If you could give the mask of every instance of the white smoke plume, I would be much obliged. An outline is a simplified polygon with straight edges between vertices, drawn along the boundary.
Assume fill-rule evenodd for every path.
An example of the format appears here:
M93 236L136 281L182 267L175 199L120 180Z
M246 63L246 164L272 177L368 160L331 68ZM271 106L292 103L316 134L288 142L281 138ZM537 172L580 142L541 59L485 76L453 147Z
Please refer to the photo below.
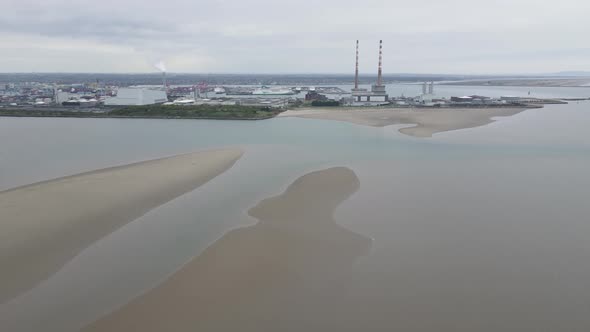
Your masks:
M158 62L154 64L154 67L161 71L162 72L166 72L167 70L165 64L162 60L159 60Z

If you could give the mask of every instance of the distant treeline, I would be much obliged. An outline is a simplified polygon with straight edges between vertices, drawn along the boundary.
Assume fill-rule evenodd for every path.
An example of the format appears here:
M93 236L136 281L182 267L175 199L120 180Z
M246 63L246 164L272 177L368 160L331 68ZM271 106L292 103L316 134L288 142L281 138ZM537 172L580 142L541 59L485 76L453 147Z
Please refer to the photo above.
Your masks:
M273 117L282 111L266 107L260 107L236 105L184 105L180 106L174 105L146 105L144 106L128 106L111 111L108 115L115 116L138 117L162 117L185 118L200 118L223 119L261 119Z
M331 107L340 106L340 102L332 100L314 100L316 101L312 101L311 105L313 106L324 107Z
M43 109L0 109L0 116L29 117L66 117L89 118L176 118L199 119L218 119L251 120L268 119L277 115L282 111L266 107L258 107L235 105L185 105L181 106L169 105L148 105L144 106L128 106L108 111L97 112L95 111Z
M108 114L104 112L78 111L72 110L66 110L44 109L40 108L36 109L28 108L17 108L15 109L0 109L0 116L25 117L92 117L108 117Z

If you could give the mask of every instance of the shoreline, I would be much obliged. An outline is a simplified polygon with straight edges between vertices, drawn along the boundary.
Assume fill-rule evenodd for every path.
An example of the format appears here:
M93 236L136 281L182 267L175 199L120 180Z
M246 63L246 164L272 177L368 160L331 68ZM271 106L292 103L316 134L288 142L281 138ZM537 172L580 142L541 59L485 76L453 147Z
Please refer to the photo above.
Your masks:
M138 115L110 115L106 113L96 113L70 112L63 114L43 114L43 111L27 115L28 111L20 110L13 114L7 114L0 109L0 117L61 118L123 119L194 120L230 120L234 121L241 120L251 121L264 120L283 117L293 117L326 120L342 121L366 126L381 127L392 125L413 125L415 126L398 129L400 133L414 137L429 138L438 133L450 131L484 126L497 121L492 118L499 117L512 116L530 109L543 108L543 105L528 105L518 106L476 107L472 106L440 108L424 107L395 107L391 106L359 107L344 106L336 107L301 107L278 112L271 115L252 118L248 117L221 117L169 116L156 115L152 116Z
M151 104L149 105L142 105L115 107L96 107L92 108L44 106L39 107L31 106L10 107L0 108L0 116L56 117L95 118L151 118L166 119L170 118L175 119L241 119L248 120L265 119L273 117L282 110L266 107L258 107L237 105L184 105L180 106L157 104Z
M326 108L291 110L281 113L276 117L292 117L349 122L359 125L378 127L384 127L392 125L415 125L399 129L400 133L414 137L429 138L438 133L482 126L495 122L494 117L512 116L530 109L542 107L533 107L461 108L402 108L384 107L376 109L353 107L345 109L341 108L333 109Z
M21 186L0 192L0 268L3 272L3 281L0 287L0 303L10 300L49 277L86 247L159 206L195 189L228 170L240 159L244 152L240 149L220 149L180 155L107 168Z
M582 77L558 77L536 78L493 79L481 80L482 79L448 82L440 83L440 85L459 86L470 86L493 87L517 87L540 88L590 88L590 78L581 76Z
M52 115L30 114L2 114L0 109L0 117L32 118L78 118L101 119L156 119L165 120L169 119L204 120L243 120L248 121L265 120L274 118L278 115L254 118L228 117L221 118L219 117L187 117L155 116L125 116L107 115L100 113L94 113L86 114L82 112L77 112L83 114L63 115Z

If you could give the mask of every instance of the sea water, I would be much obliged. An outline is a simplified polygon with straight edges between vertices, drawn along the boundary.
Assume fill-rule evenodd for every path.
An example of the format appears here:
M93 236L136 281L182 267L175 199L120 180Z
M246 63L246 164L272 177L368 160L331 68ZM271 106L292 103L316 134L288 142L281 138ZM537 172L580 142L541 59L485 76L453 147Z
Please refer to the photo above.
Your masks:
M76 173L186 152L230 146L244 147L246 154L233 168L203 186L152 211L88 247L53 276L17 298L0 305L0 326L2 330L73 331L150 289L232 229L257 223L245 212L264 198L278 195L297 178L312 171L340 165L350 168L359 178L361 189L336 210L335 221L348 229L373 240L370 253L350 263L348 296L332 304L347 320L331 322L335 327L416 330L492 331L587 330L590 326L588 300L590 296L590 242L590 204L590 138L586 127L590 120L590 102L573 102L567 105L550 105L505 118L486 126L437 134L427 139L406 136L396 131L400 126L375 128L334 121L288 118L253 121L0 118L0 190ZM581 90L559 87L555 95Z

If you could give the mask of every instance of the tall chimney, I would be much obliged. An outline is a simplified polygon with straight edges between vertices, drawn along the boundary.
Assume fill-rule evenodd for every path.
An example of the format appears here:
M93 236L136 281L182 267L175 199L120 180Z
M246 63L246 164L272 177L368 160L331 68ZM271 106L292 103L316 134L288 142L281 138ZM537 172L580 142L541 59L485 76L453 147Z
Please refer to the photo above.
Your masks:
M382 40L380 40L379 45L379 55L378 70L377 85L380 86L382 85Z
M360 41L356 40L356 53L355 72L355 77L354 88L355 90L358 89L358 75L359 57L359 42Z
M166 73L164 70L162 73L163 85L164 91L167 91L167 86Z

